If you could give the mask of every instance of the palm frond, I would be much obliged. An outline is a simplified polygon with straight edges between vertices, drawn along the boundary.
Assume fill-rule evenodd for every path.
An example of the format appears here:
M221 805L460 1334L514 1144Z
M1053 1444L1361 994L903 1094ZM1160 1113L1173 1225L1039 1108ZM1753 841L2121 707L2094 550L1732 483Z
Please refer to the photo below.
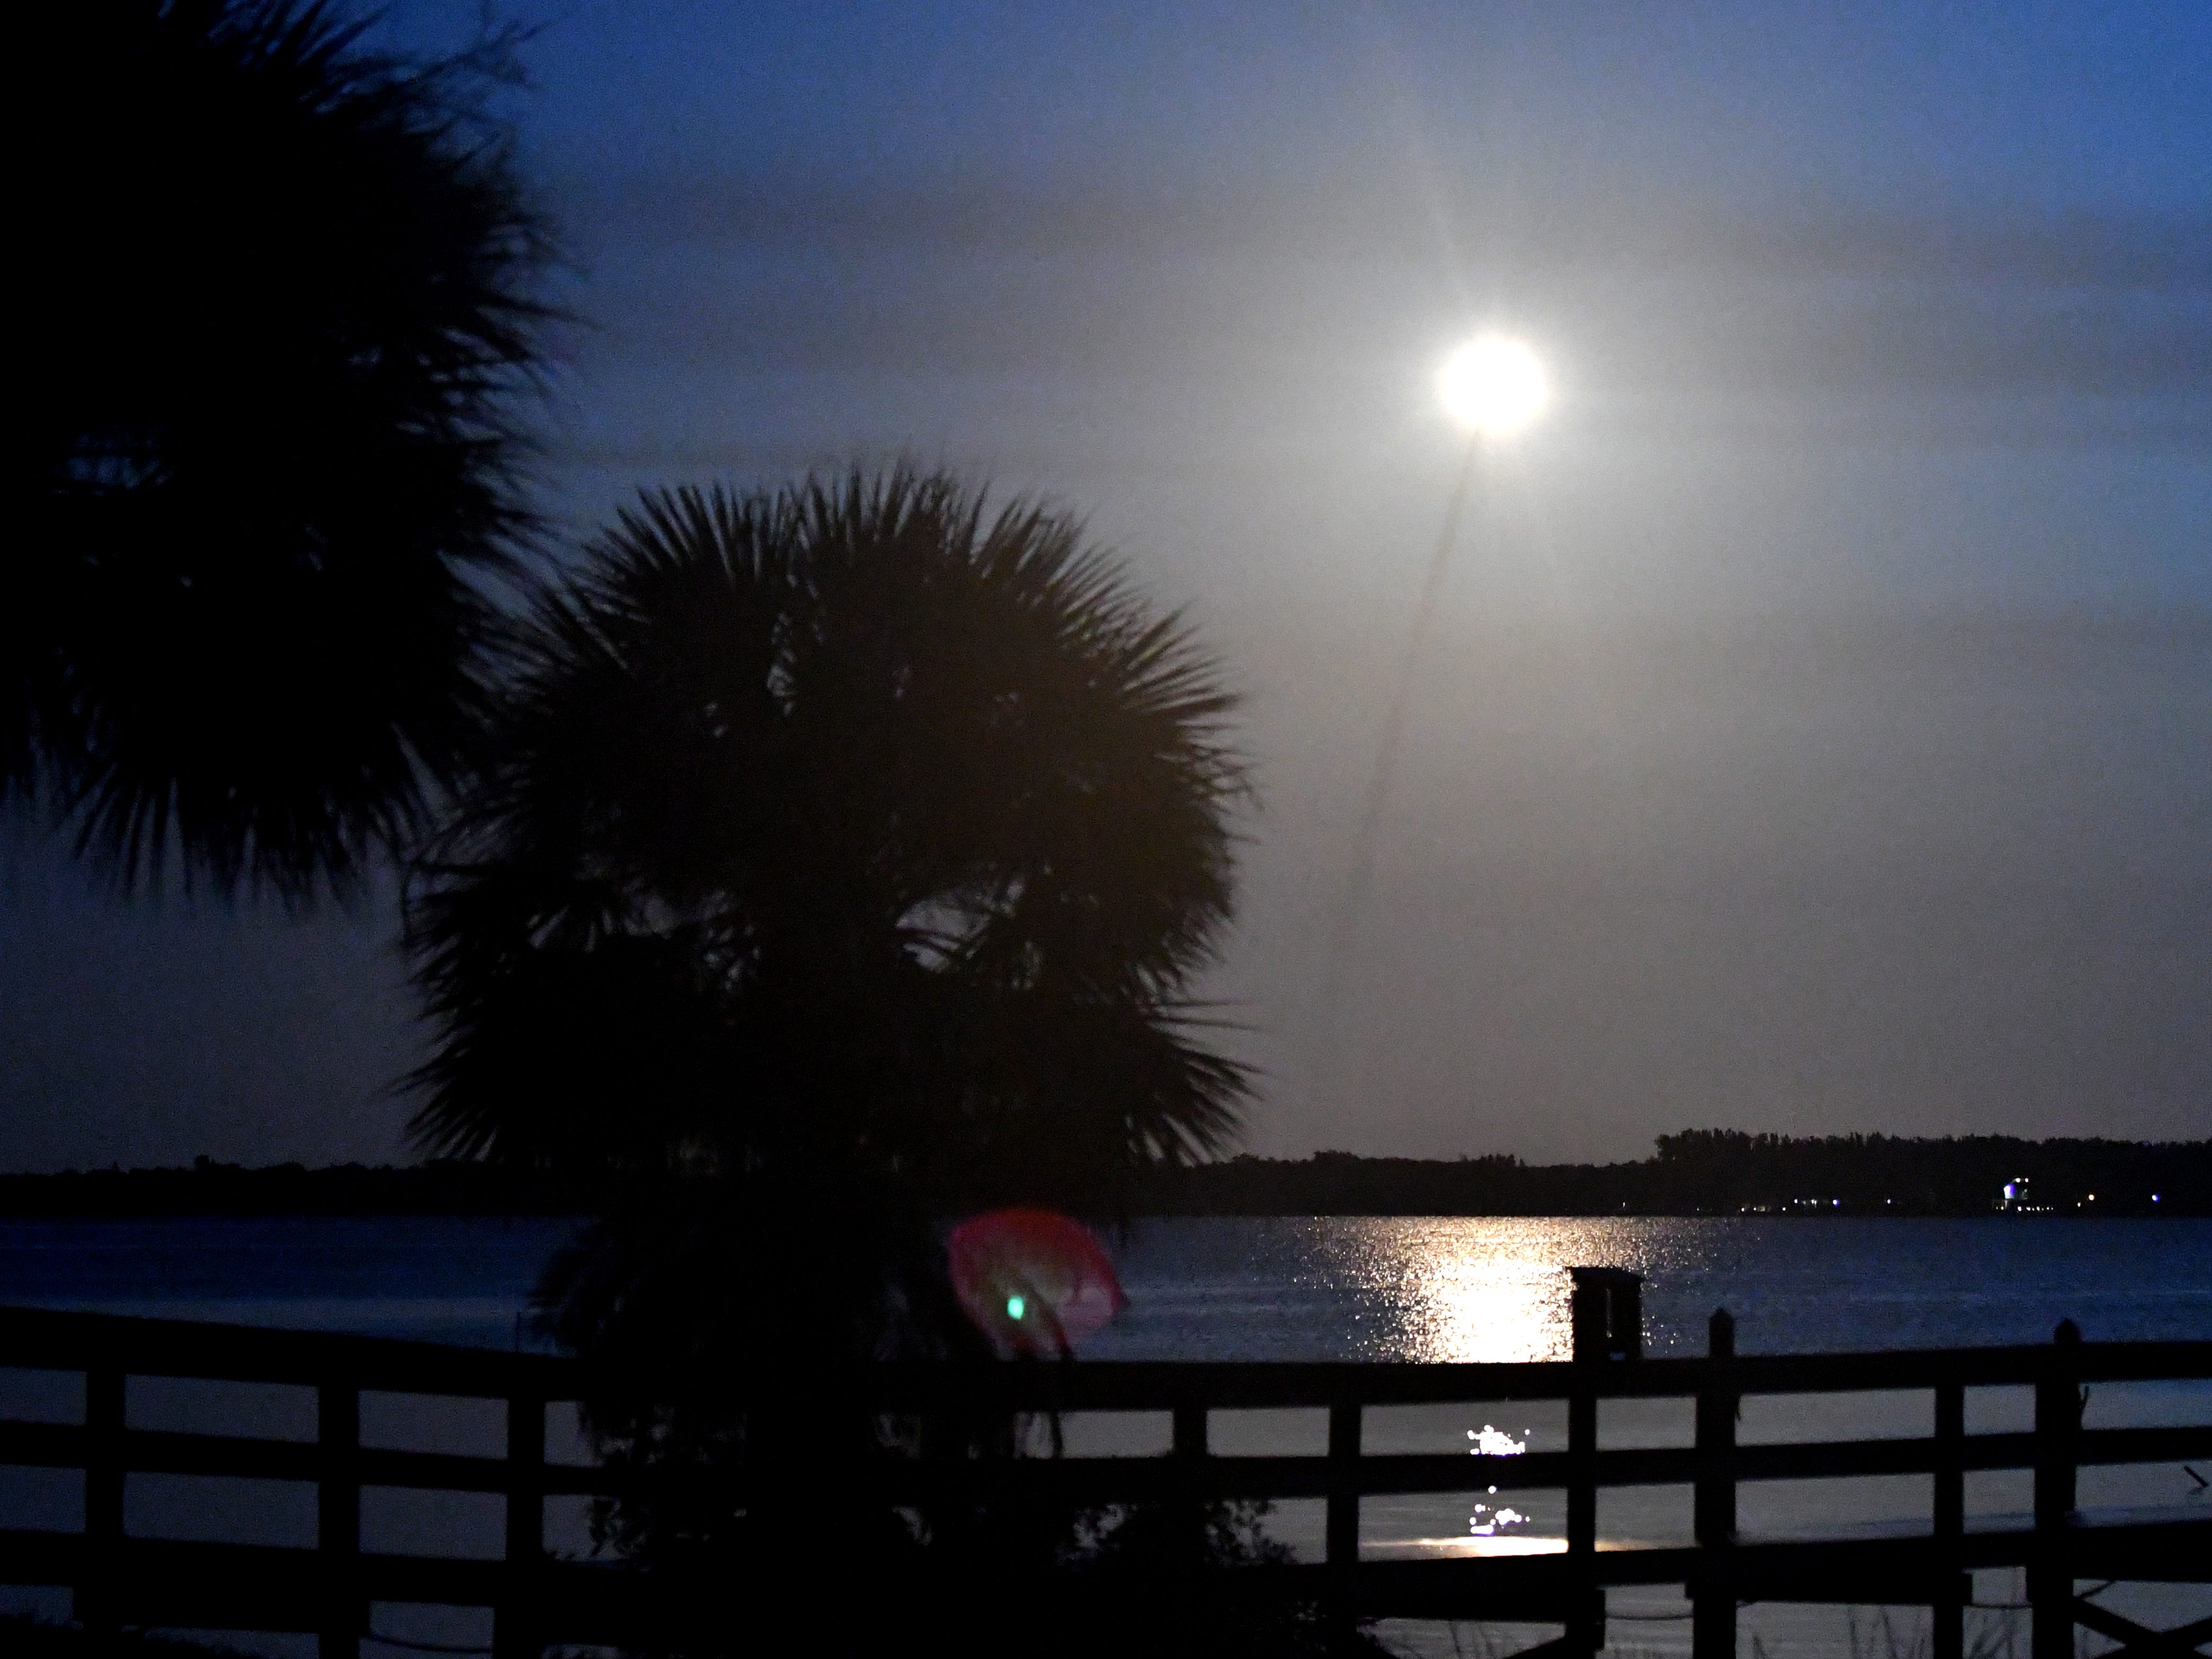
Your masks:
M812 479L778 493L681 490L644 495L591 544L573 579L540 592L507 653L512 672L492 717L496 757L466 791L410 892L410 936L439 1039L416 1133L441 1151L593 1163L614 1155L589 1106L650 1142L708 1147L728 1166L848 1164L954 1188L977 1177L1118 1190L1143 1166L1207 1155L1232 1135L1247 1084L1241 1067L1209 1048L1184 996L1231 912L1235 817L1249 788L1218 667L1181 617L1158 613L1068 516L1019 499L995 507L955 477L901 471Z
M76 824L78 846L128 885L176 871L223 891L264 884L293 899L350 887L379 850L405 846L426 823L428 802L471 767L483 711L488 583L510 576L537 532L526 492L530 398L541 383L550 240L482 94L512 72L507 36L441 62L413 63L366 50L359 21L290 0L92 0L38 10L30 27L53 126L25 181L33 316L19 403L34 413L21 487L32 528L10 548L12 660L30 665L21 685L0 684L0 790L39 791Z

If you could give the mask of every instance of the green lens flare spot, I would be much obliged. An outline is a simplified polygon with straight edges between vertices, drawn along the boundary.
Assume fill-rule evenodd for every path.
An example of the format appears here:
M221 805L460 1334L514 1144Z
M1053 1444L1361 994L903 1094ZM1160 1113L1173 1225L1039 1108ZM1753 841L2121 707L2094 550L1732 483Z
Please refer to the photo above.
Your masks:
M1025 1311L1025 1299L1018 1295L1008 1297L1006 1304L1006 1309L1009 1317L1018 1322L1023 1318Z

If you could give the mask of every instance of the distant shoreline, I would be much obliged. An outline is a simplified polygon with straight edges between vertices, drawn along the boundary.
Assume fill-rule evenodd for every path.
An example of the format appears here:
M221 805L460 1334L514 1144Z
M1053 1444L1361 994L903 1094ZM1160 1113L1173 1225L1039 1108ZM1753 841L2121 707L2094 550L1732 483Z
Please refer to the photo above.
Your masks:
M1655 1158L1617 1164L1533 1165L1505 1155L1448 1160L1372 1158L1329 1152L1297 1161L1244 1158L1156 1175L1127 1206L1135 1216L1632 1216L2149 1217L2212 1215L2212 1141L2160 1143L2008 1138L1776 1137L1717 1130L1661 1137ZM187 1168L0 1175L0 1218L224 1216L587 1216L599 1207L604 1186L450 1159L416 1165L246 1168L202 1160Z
M1868 1216L2024 1218L2038 1215L2151 1217L2212 1214L2212 1141L2157 1143L2078 1139L2032 1141L2013 1137L1786 1137L1721 1130L1692 1130L1658 1138L1652 1158L1607 1164L1528 1164L1506 1154L1448 1161L1359 1158L1332 1152L1295 1162L1243 1158L1162 1176L1152 1196L1162 1212L1185 1214L1312 1214L1544 1216Z
M398 1166L340 1165L311 1168L295 1164L251 1168L200 1160L194 1166L0 1175L0 1218L339 1216L582 1217L593 1211L575 1185L454 1160Z

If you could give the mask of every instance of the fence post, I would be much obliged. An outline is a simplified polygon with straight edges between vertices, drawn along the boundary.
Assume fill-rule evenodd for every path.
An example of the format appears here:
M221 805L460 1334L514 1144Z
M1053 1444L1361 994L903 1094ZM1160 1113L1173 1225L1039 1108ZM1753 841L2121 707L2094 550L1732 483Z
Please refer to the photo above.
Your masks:
M1326 1561L1334 1565L1351 1565L1358 1561L1360 1498L1357 1486L1362 1441L1363 1407L1356 1401L1334 1403L1329 1409L1328 1455L1331 1464L1332 1486L1326 1504Z
M323 1577L323 1616L319 1635L319 1659L359 1659L360 1638L365 1631L367 1609L360 1574L360 1389L349 1381L327 1381L318 1392L319 1487L319 1551Z
M1936 1553L1945 1572L1944 1585L1957 1587L1952 1600L1937 1601L1931 1608L1931 1659L1963 1659L1966 1606L1970 1600L1971 1580L1963 1565L1964 1504L1964 1383L1954 1379L1939 1382L1935 1390L1935 1454L1932 1530Z
M1202 1405L1181 1404L1174 1407L1172 1413L1172 1455L1178 1458L1202 1458L1208 1454L1208 1416L1206 1407Z
M1571 1268L1571 1379L1568 1400L1567 1568L1569 1586L1565 1638L1569 1648L1592 1655L1605 1644L1604 1595L1595 1583L1597 1405L1596 1380L1599 1369L1612 1360L1638 1358L1641 1352L1639 1277L1623 1270L1593 1267Z
M1738 1395L1729 1364L1735 1356L1735 1322L1724 1307L1713 1312L1709 1323L1709 1366L1706 1382L1697 1397L1695 1429L1698 1471L1694 1495L1694 1534L1700 1550L1698 1583L1693 1588L1692 1659L1734 1659L1736 1649L1736 1589L1730 1556L1736 1533L1735 1436Z
M112 1638L120 1626L118 1595L123 1582L121 1556L125 1484L125 1376L118 1358L102 1353L85 1370L84 1540L79 1581L72 1591L75 1620L92 1637Z
M539 1571L544 1553L544 1483L546 1402L539 1395L517 1395L507 1401L505 1598L495 1609L494 1659L541 1659L544 1634L538 1620Z
M2035 1543L2033 1562L2028 1572L2033 1659L2070 1659L2073 1647L2073 1573L2066 1535L2075 1499L2075 1459L2083 1401L2079 1388L2080 1331L2070 1319L2057 1326L2051 1357L2036 1389L2034 1497Z
M1171 1453L1176 1462L1185 1465L1184 1473L1192 1478L1185 1483L1188 1488L1182 1500L1194 1567L1202 1555L1205 1533L1204 1499L1199 1495L1196 1462L1208 1455L1208 1412L1203 1404L1178 1404L1173 1407Z
M1360 1495L1358 1488L1364 1411L1360 1402L1339 1401L1329 1407L1328 1455L1331 1480L1326 1502L1325 1561L1332 1571L1335 1600L1334 1610L1340 1621L1349 1621L1353 1610L1348 1600L1359 1557Z
M1185 1466L1184 1474L1194 1477L1186 1483L1190 1488L1189 1501L1194 1508L1202 1501L1198 1498L1195 1471L1187 1466L1209 1455L1208 1410L1204 1405L1180 1404L1173 1406L1171 1418L1171 1457Z

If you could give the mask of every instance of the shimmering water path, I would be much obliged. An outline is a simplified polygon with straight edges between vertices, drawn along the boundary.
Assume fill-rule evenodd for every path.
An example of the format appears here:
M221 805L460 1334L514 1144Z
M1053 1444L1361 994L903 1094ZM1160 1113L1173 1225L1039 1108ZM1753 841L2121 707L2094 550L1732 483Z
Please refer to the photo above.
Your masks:
M2212 1221L1954 1220L1640 1218L1601 1219L1305 1218L1142 1223L1127 1240L1123 1265L1133 1307L1089 1350L1103 1358L1513 1361L1566 1358L1568 1267L1586 1264L1630 1267L1644 1274L1648 1352L1702 1353L1708 1316L1723 1304L1737 1317L1739 1350L1747 1352L1943 1346L2047 1340L2058 1319L2072 1316L2092 1340L2212 1338Z

